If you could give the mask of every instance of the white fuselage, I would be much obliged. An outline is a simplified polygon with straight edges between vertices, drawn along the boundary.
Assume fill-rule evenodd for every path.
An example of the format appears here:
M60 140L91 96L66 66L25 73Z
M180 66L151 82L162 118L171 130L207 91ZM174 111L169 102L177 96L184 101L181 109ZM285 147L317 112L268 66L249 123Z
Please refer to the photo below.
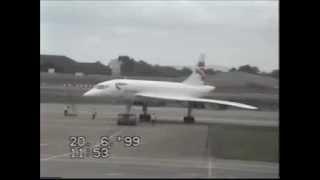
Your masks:
M191 85L183 83L178 82L156 81L139 80L125 79L115 79L113 80L101 82L84 94L84 96L103 96L112 98L133 99L136 93L146 93L150 92L155 93L165 94L173 96L202 97L208 95L209 92L215 89L215 87L206 85Z

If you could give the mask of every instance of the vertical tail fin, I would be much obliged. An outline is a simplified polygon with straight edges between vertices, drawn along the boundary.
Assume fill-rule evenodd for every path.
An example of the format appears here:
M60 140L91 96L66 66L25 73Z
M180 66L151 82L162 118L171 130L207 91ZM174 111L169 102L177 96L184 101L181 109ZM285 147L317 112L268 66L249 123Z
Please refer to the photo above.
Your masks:
M196 67L193 70L192 74L185 80L182 83L193 85L204 85L204 81L206 76L205 63L205 54L201 54L199 58L199 60Z

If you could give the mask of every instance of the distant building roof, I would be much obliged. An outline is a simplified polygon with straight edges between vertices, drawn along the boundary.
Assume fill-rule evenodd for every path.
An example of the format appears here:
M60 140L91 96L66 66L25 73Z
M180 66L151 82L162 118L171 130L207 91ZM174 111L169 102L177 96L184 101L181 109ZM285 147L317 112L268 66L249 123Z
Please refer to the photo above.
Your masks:
M58 72L65 73L69 73L82 72L86 74L110 74L110 67L106 66L99 62L89 63L80 63L72 59L65 56L55 55L40 55L40 71L47 71L49 67L50 68L55 68L57 73Z

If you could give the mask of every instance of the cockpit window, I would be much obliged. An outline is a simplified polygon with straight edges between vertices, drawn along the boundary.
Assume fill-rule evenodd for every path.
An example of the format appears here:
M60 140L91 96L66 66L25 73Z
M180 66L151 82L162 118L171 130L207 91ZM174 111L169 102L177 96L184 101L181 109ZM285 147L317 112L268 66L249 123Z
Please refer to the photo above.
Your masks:
M122 85L127 85L127 83L126 83L118 82L120 83L116 83L116 84L121 86Z
M110 86L106 85L100 84L101 85L96 85L96 87L94 88L99 89L105 89L109 87Z

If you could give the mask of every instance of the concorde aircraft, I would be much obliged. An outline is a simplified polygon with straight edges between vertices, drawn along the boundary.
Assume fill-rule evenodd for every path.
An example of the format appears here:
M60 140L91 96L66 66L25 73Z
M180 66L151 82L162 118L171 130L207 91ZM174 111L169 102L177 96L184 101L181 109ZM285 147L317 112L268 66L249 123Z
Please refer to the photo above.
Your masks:
M256 107L240 103L221 100L200 98L207 95L216 88L213 86L205 85L205 64L204 57L200 56L199 62L197 64L192 73L187 79L181 82L156 81L125 79L115 79L99 83L82 95L87 97L91 96L124 100L126 103L126 113L119 114L118 123L120 125L127 124L131 124L135 125L137 121L135 115L130 113L131 107L134 101L139 100L144 102L142 106L143 114L140 114L139 119L141 120L150 121L150 115L147 111L147 105L148 99L154 99L170 101L179 101L188 103L187 109L188 107L187 115L183 119L185 123L193 123L195 120L191 113L194 103L210 103L224 105L253 110L258 108Z

